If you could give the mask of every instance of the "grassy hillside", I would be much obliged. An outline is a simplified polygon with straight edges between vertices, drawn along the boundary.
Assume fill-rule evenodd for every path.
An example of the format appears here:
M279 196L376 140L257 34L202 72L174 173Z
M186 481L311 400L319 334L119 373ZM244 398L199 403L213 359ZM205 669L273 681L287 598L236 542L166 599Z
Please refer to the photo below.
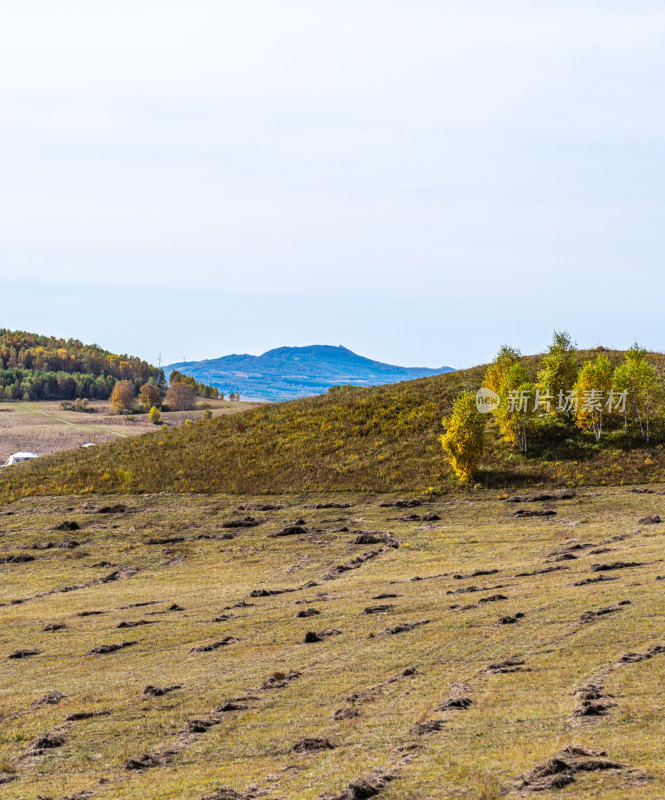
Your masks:
M443 458L440 442L441 422L459 391L480 387L485 367L471 369L398 384L365 389L340 389L326 395L259 408L253 411L98 447L92 452L49 457L0 474L0 498L9 499L37 493L98 492L200 492L215 491L249 493L296 491L420 491L429 487L444 490L458 486ZM491 487L522 485L571 485L651 481L665 478L662 429L655 423L653 442L646 448L639 439L609 434L597 445L592 435L580 433L570 440L554 429L543 441L534 440L527 455L510 453L492 430L480 482ZM656 354L648 356L662 378L665 373L665 356ZM525 364L534 375L540 361L539 357L526 357ZM582 361L595 357L596 351L579 352ZM620 352L605 352L614 363L622 359Z
M607 487L566 500L515 504L498 500L494 491L408 509L382 506L383 497L336 495L348 508L316 509L326 496L285 496L270 510L257 498L155 496L127 501L128 511L110 497L23 500L0 519L0 795L5 800L88 798L171 800L356 800L373 796L380 800L496 800L529 796L552 800L657 800L665 796L665 641L662 628L665 525L639 523L644 515L664 514L663 486L652 495ZM551 517L514 517L514 509L555 512ZM272 536L300 518L304 521L292 536ZM255 527L224 527L250 515Z

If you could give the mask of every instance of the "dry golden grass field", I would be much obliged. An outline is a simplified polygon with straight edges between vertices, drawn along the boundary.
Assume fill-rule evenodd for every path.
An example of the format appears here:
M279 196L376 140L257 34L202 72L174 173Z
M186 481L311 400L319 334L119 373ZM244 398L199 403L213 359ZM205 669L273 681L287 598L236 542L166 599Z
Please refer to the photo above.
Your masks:
M0 402L0 462L4 462L12 453L20 451L32 451L41 456L75 448L89 442L98 444L154 431L156 427L151 424L146 413L127 417L113 415L108 401L93 400L89 403L96 413L84 413L62 410L58 401L24 402L20 401ZM214 417L247 410L257 407L258 403L208 400ZM183 424L187 418L196 421L201 420L203 409L189 412L166 412L161 417L169 427Z
M514 502L487 490L398 506L394 495L283 495L276 499L215 495L28 497L0 509L0 799L82 798L218 800L330 800L451 798L469 800L521 797L653 800L665 797L665 526L652 519L665 511L665 487L653 484L643 492L627 487L577 488L574 497Z

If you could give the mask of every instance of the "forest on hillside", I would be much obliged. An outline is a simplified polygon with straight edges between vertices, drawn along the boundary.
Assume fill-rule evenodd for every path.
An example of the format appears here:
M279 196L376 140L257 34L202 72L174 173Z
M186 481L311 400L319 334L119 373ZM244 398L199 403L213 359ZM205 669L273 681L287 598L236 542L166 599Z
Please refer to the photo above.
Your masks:
M151 379L162 386L165 380L162 370L137 357L114 354L95 345L87 345L76 339L65 339L0 328L0 400L71 400L76 398L109 399L117 381L131 381L137 389Z

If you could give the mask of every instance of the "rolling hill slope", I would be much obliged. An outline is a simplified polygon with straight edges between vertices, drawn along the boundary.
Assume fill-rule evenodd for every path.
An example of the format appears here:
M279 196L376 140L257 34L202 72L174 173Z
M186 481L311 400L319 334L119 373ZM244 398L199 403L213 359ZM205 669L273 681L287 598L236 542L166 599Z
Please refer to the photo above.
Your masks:
M65 454L41 459L0 475L0 498L10 499L26 495L71 492L203 492L276 493L288 491L421 491L430 486L442 490L457 488L457 482L444 460L439 440L442 416L450 411L453 400L460 390L477 390L486 368L476 368L397 384L364 389L331 390L327 395L266 406L255 410L99 447L93 452ZM535 442L527 455L509 453L491 430L480 479L483 484L499 488L520 485L574 485L662 480L665 476L665 460L659 427L654 425L654 437L649 447L636 440L627 446L609 436L598 445L591 434L555 442ZM649 357L662 378L665 373L665 356L654 354ZM525 364L532 373L539 367L540 356L524 358ZM595 357L596 351L579 351L581 361ZM607 352L616 363L622 358L621 352Z
M166 374L176 370L206 384L216 386L227 393L239 391L242 397L272 401L282 401L324 393L332 386L345 384L369 386L398 382L452 371L451 366L437 369L400 367L372 360L361 356L342 346L313 345L304 347L280 347L259 355L230 355L210 360L177 363L165 367Z

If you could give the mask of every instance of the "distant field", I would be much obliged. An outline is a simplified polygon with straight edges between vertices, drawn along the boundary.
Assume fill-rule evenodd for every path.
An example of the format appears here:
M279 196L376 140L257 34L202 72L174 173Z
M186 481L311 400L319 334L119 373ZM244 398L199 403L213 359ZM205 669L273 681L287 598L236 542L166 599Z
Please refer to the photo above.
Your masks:
M0 518L0 797L6 800L85 798L116 800L360 800L510 800L528 796L552 800L661 800L665 795L665 583L665 525L642 518L665 513L664 485L641 494L624 487L581 491L569 498L510 503L491 492L397 508L394 495L287 495L276 498L182 495L27 498L4 508Z
M43 455L76 448L88 442L101 443L121 439L156 430L146 414L136 415L132 418L113 415L108 401L90 401L96 413L81 413L61 410L60 401L32 402L0 402L0 462L4 462L12 453L19 451L30 451ZM215 417L255 408L258 403L207 400ZM170 412L162 414L162 419L170 428L182 425L186 419L200 420L204 410L196 410L189 412Z

